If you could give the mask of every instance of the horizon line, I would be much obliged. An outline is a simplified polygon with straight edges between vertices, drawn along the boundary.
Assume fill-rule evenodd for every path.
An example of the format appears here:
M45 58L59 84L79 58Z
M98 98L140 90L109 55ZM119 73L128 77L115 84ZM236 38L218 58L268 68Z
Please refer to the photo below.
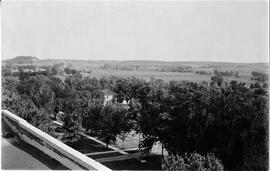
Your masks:
M37 60L55 60L72 61L106 61L123 62L165 62L169 63L178 62L188 62L193 63L197 62L214 63L227 63L244 64L258 64L262 63L265 64L269 64L269 61L262 62L240 62L222 61L216 61L200 60L196 61L180 60L153 60L149 59L143 60L133 60L135 59L130 60L122 59L124 60L118 59L72 59L54 58L39 58L35 56L26 56L21 55L23 56L16 56L11 58L1 59L2 62L6 61L11 60L17 57L35 57L39 59Z

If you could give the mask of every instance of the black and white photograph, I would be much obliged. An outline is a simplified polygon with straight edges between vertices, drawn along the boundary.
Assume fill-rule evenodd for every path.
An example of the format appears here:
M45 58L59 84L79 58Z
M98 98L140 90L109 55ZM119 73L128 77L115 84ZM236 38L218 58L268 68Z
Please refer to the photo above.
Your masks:
M263 0L43 0L1 0L0 4L1 14L1 154L1 170L99 170L103 171L122 170L236 171L269 171L269 0Z

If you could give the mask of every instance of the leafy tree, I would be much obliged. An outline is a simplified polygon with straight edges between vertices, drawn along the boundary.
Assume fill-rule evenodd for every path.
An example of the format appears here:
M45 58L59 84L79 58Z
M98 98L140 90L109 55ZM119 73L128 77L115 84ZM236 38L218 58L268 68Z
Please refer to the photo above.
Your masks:
M146 151L150 151L154 142L161 142L170 155L180 154L185 162L184 152L192 153L196 152L203 154L210 152L221 159L226 169L245 170L266 170L268 158L268 102L269 98L266 90L260 87L248 88L244 84L233 81L229 84L222 85L223 80L221 76L231 74L231 72L217 71L211 84L218 83L220 86L210 86L196 83L172 81L168 84L163 81L153 79L146 81L135 78L124 79L113 77L101 80L94 78L84 78L79 74L70 76L65 80L65 84L60 80L54 77L42 75L27 75L22 79L4 79L3 84L4 89L2 102L3 106L16 113L27 121L45 131L50 132L51 128L47 118L48 114L62 110L66 115L64 122L66 132L65 137L68 141L76 139L80 125L93 131L108 144L120 134L124 141L127 132L132 128L144 135L139 147ZM102 107L102 94L100 88L109 87L115 92L118 103L126 99L129 103L128 111L119 104L108 104Z
M101 77L99 81L100 83L100 87L101 85L102 89L111 89L111 91L114 86L114 80L115 79L111 78L102 77L102 79Z
M107 103L103 108L101 112L102 119L100 125L100 132L99 137L103 140L105 141L107 148L110 141L114 141L116 140L116 136L120 133L122 128L120 127L119 123L120 123L122 118L126 112L124 108L121 106L120 105Z
M64 118L64 123L62 127L65 132L63 136L63 140L66 141L74 141L78 139L79 135L78 132L79 134L80 125L79 127L78 117L75 112L71 114L66 114Z
M78 113L81 116L88 107L88 104L91 100L91 93L88 91L81 91L69 90L70 95L66 97L61 100L62 102L62 111L65 113L70 114L74 112Z
M78 73L78 74L73 75L69 76L65 79L65 84L66 84L68 88L75 90L80 90L82 86L82 75Z
M11 65L5 65L3 66L2 64L2 76L7 77L7 76L11 76L12 74L12 72Z
M259 88L254 90L254 94L262 95L266 95L267 93L267 91L263 88Z
M75 69L70 69L71 66L64 68L64 72L67 74L72 75L80 74L78 73L80 72Z
M52 90L51 82L50 79L45 76L39 75L40 76L35 76L31 77L27 80L20 82L20 83L17 88L18 93L21 95L25 95L31 98L31 99L35 105L39 108L44 107L47 111L52 112L54 108L54 98L55 96L53 91Z
M64 63L60 63L58 64L54 64L51 69L52 75L63 75L64 71Z
M93 102L88 105L88 107L87 112L83 114L82 123L82 127L86 129L86 131L91 130L91 132L92 134L94 130L96 133L100 130L100 126L102 119L101 113L103 106L103 104L101 103Z
M251 75L251 80L255 80L260 82L264 82L268 80L268 74L266 73L264 73L253 71L251 73L252 77Z
M124 101L124 100L129 101L130 93L128 80L123 78L124 79L118 79L116 82L116 84L113 90L113 92L117 93L116 94L115 97L118 103L119 101L120 103Z
M240 78L238 71L236 71L234 75L234 77L239 78Z
M143 140L140 144L140 149L148 153L150 149L151 151L152 146L156 141L161 140L162 135L164 135L164 129L162 125L163 120L160 119L161 115L167 110L169 106L166 102L167 98L167 94L165 90L166 84L159 80L152 80L148 83L144 83L138 92L141 93L137 95L138 100L131 100L130 111L135 109L136 113L131 112L136 119L137 123L135 129L139 132L143 133Z
M48 119L46 111L43 107L42 109L39 109L36 114L31 117L33 119L31 123L34 126L45 132L54 137L56 137L56 135L54 129L53 129L51 121Z
M121 114L122 116L119 121L119 125L118 125L120 129L120 132L119 137L122 141L122 148L124 148L124 142L126 138L130 132L133 127L133 122L132 122L130 114L126 111L127 110L121 109L124 111L120 111L124 113Z
M150 150L154 142L160 141L170 154L189 152L198 152L203 153L212 152L221 158L227 168L232 169L263 170L267 166L266 162L267 150L265 145L267 141L267 107L266 103L268 98L267 94L257 93L246 87L245 84L234 81L226 87L210 87L195 83L171 81L168 87L157 82L149 82L141 86L141 94L137 94L135 99L131 101L129 109L137 123L136 130L143 133L143 140L140 145L143 149Z

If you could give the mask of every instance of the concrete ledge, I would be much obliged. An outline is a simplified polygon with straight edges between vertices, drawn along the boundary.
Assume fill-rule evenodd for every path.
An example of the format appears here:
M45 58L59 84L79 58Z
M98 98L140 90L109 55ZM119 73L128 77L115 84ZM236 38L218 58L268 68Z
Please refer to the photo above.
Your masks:
M23 119L10 112L6 110L2 110L2 116L5 122L22 140L31 145L37 148L46 154L58 161L62 164L68 168L72 169L81 170L107 170L109 171L110 169L98 162L75 150L44 132L38 129L27 122Z

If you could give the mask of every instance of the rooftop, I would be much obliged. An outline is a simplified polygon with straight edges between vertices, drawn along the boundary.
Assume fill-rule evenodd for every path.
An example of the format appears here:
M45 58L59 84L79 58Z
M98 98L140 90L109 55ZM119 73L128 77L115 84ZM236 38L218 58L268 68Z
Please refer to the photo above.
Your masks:
M6 170L59 170L66 170L67 168L55 160L46 155L39 150L28 144L22 141L18 138L15 136L16 137L9 138L5 138L1 137L1 161L2 165L1 169ZM8 129L6 125L2 121L2 131L4 131Z

